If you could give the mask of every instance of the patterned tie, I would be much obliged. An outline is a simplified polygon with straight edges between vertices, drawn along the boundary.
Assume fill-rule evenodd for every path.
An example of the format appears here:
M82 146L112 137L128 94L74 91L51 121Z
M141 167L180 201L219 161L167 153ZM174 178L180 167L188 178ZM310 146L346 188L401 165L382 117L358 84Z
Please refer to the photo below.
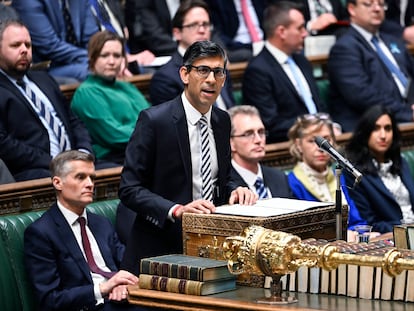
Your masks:
M111 22L111 20L110 15L109 15L105 6L102 1L98 0L89 0L90 3L96 13L98 18L102 24L103 28L113 33L117 33Z
M211 202L213 198L213 192L211 170L210 148L209 143L208 122L206 116L203 115L198 122L200 127L201 149L201 167L202 189L202 198Z
M259 199L263 199L268 197L267 191L266 189L263 181L262 178L258 177L254 185L256 189L256 193L258 194L259 198Z
M68 144L66 132L64 127L61 121L57 116L53 114L45 104L45 103L38 98L35 93L25 82L21 80L17 80L16 83L25 90L25 92L35 106L38 116L44 119L54 133L58 141L60 147L60 151L66 151L68 148Z
M62 15L65 23L66 29L66 42L67 42L76 46L78 46L78 41L77 41L73 25L72 20L67 4L66 0L62 0Z
M87 260L90 270L94 273L99 274L103 276L108 279L109 279L117 273L115 272L110 272L104 271L98 267L93 256L88 236L87 237L86 226L86 219L83 217L79 217L78 220L80 227L82 242L82 243Z
M255 27L255 26L249 11L248 12L247 0L241 0L241 8L243 17L245 22L252 41L252 42L256 42L260 41L259 33Z
M288 57L287 62L289 66L299 89L299 92L301 96L304 101L307 108L310 114L313 114L317 112L316 106L312 98L312 97L311 93L307 91L303 84L302 80L299 75L296 63L294 61L291 57Z
M373 36L371 40L371 41L375 47L376 50L379 57L391 73L395 74L395 75L404 87L406 89L408 85L408 81L406 77L402 71L392 62L384 52L380 46L379 41L377 36Z

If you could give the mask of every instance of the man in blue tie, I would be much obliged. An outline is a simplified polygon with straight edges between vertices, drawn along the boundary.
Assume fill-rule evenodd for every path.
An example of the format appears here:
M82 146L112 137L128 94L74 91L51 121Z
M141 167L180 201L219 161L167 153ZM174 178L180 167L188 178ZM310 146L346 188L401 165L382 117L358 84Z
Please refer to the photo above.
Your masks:
M254 106L244 105L240 105L232 107L228 110L231 120L231 135L230 142L232 154L232 162L231 175L232 179L235 183L249 188L258 194L259 199L277 197L292 198L292 194L288 184L287 178L284 172L272 167L268 167L260 164L260 161L265 157L266 131L258 111Z
M305 27L305 20L300 7L294 2L280 1L269 5L264 12L264 28L267 40L262 51L251 60L244 73L242 90L244 103L254 105L259 111L268 133L267 139L268 143L287 141L287 131L294 123L298 115L319 112L321 105L318 89L313 74L312 66L302 53L305 38L308 34Z
M70 107L55 80L45 72L39 71L29 71L32 59L32 49L31 40L28 30L21 22L11 20L0 24L0 91L1 95L0 100L0 155L13 175L16 181L20 181L46 177L50 177L49 164L52 158L62 151L73 149L81 150L88 153L92 152L91 141L89 134L81 121L71 112Z
M342 125L344 131L352 131L359 117L371 106L378 104L388 107L394 114L398 122L413 122L413 104L411 80L414 75L414 65L402 39L383 32L380 29L384 21L387 4L386 0L348 0L348 9L350 16L351 26L347 33L342 36L331 49L328 64L328 71L331 84L331 116Z

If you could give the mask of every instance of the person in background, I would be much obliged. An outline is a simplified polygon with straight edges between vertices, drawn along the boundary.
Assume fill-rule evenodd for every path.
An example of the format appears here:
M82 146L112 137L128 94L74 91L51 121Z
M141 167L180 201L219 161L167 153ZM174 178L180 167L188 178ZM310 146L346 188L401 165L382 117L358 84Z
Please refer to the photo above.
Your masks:
M254 50L259 49L263 46L264 32L262 28L263 18L263 12L265 8L266 0L230 0L226 1L216 0L205 0L211 10L212 16L212 22L220 37L227 51L230 62L240 62L250 60L254 54ZM258 44L258 47L253 46Z
M414 2L409 0L387 0L386 21L384 27L382 27L385 32L391 32L396 36L403 37L406 42L410 44L414 44Z
M18 14L17 13L14 9L14 8L9 5L6 5L2 3L0 3L0 22L4 22L7 20L13 19L14 20L18 20L19 18Z
M187 48L196 41L209 40L212 36L212 26L210 22L209 10L207 4L202 0L184 0L181 3L172 21L173 27L173 33L174 37L178 43L178 48L172 55L172 59L166 64L157 70L152 77L150 85L150 100L153 105L157 105L174 98L183 92L184 86L179 74L179 70L183 62L183 56ZM220 95L217 99L215 105L225 110L230 107L234 106L235 102L233 96L230 75L227 74L225 84L221 91Z
M361 117L350 140L345 149L346 156L363 175L362 181L354 188L349 190L349 194L355 203L361 216L372 226L373 230L384 233L393 231L393 225L401 224L402 220L406 222L414 222L414 180L410 173L408 164L401 155L400 147L401 143L401 136L394 116L387 107L376 105L366 111ZM348 185L352 185L352 177L345 174Z
M176 12L180 4L181 0L125 0L125 18L129 33L129 45L131 49L131 53L137 53L147 49L157 56L171 55L177 49L177 44L172 36L172 19Z
M37 220L28 226L24 234L24 251L25 265L37 299L39 310L143 310L127 303L128 285L138 285L138 277L124 270L118 270L124 251L124 246L120 243L111 223L107 218L88 212L85 207L93 201L95 171L94 166L94 156L78 151L66 151L55 157L51 163L52 184L56 192L57 202Z
M299 6L292 2L281 1L267 6L264 13L264 27L267 40L262 51L250 61L244 73L242 87L243 99L244 103L251 103L258 109L264 124L268 132L267 143L286 141L288 129L292 126L298 115L309 113L315 113L319 111L321 102L318 89L313 74L313 70L311 65L301 52L304 45L304 40L307 35L304 18Z
M232 154L232 164L231 175L234 182L249 188L257 193L260 199L275 197L291 198L292 194L285 173L275 168L262 165L259 163L265 157L266 132L258 111L254 106L244 105L240 105L232 107L228 110L231 120L232 125L230 142Z
M299 116L294 124L289 130L290 152L297 162L292 170L288 175L288 182L295 198L303 200L327 202L335 202L336 198L337 180L330 165L331 161L329 154L321 150L315 142L315 137L319 136L325 139L333 145L335 145L335 137L333 129L333 123L329 115L325 113L307 114ZM353 229L355 225L367 224L363 219L362 219L349 195L346 187L344 174L340 178L342 194L341 200L343 205L347 204L349 208L348 217L348 229Z
M47 61L51 61L48 72L62 83L73 83L85 80L88 74L88 68L87 45L91 36L99 30L96 22L89 7L89 2L84 0L13 0L11 4L28 28L33 41L34 63Z
M126 60L128 64L119 74L120 77L129 76L136 74L145 73L143 66L151 64L155 58L154 54L148 50L145 50L131 55L128 45L126 43L129 37L129 33L125 23L122 5L119 0L89 0L92 12L98 24L100 30L107 30L116 34L125 40Z
M362 114L373 105L380 104L386 106L393 112L397 122L413 122L414 92L412 92L411 80L414 75L414 63L402 39L386 33L380 29L384 21L385 11L387 5L384 0L348 0L348 9L350 16L351 26L346 33L339 38L331 49L328 61L328 73L330 81L330 115L340 124L345 132L353 131L356 123Z
M180 70L180 76L185 87L183 93L172 100L142 111L128 145L119 190L119 198L125 206L137 212L135 222L130 233L124 258L121 267L135 274L139 274L139 262L141 258L165 254L182 253L183 248L181 218L184 212L208 214L213 213L216 205L239 203L249 205L254 204L258 196L246 187L239 187L231 181L230 174L231 161L230 146L230 119L227 112L213 106L224 84L226 72L227 58L223 49L217 44L210 41L197 41L186 50Z
M6 164L16 181L20 181L41 178L50 176L49 165L52 158L62 151L73 149L92 153L91 139L87 130L83 124L72 112L56 81L47 73L43 71L29 71L32 61L32 50L31 39L28 29L19 21L10 20L0 24L0 157Z
M125 55L124 41L117 34L107 31L95 33L91 38L88 48L89 65L91 73L85 81L76 89L71 102L71 110L82 120L91 136L93 149L97 158L119 165L123 165L126 146L133 131L140 111L150 106L143 95L135 86L128 82L122 81L116 79L122 67Z

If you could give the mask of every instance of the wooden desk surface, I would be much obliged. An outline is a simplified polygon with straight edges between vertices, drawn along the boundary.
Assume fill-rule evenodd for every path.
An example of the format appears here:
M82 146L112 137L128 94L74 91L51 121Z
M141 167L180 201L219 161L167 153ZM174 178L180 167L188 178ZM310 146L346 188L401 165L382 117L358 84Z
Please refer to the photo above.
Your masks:
M136 286L129 286L129 298L130 303L142 306L165 308L170 310L207 311L234 311L239 310L270 311L284 311L289 310L300 311L323 310L348 311L369 311L373 310L390 311L405 311L414 310L414 304L404 302L361 299L341 296L318 294L312 294L288 292L284 294L297 297L299 302L285 305L274 305L256 304L255 299L266 296L264 295L270 291L258 288L246 287L240 287L236 290L209 296L197 296L177 294L150 290L140 289Z

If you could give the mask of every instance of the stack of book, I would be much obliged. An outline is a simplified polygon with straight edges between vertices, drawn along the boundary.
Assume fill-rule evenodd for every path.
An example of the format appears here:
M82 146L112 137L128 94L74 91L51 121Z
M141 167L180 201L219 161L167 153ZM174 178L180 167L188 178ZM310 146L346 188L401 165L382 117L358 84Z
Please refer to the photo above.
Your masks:
M172 254L142 259L140 267L139 284L140 288L193 295L208 295L236 289L236 277L229 272L226 261L178 254Z
M360 266L349 264L340 264L336 270L329 271L316 267L312 268L300 267L297 272L282 276L283 290L313 293L320 293L342 295L367 299L397 300L409 302L414 302L414 270L404 271L394 278L389 276L379 267ZM360 243L350 244L343 241L337 241L330 243L337 246L338 250L342 253L377 256L382 257L390 250L394 248L390 242L385 240L369 243ZM327 244L326 240L307 239L302 242L321 246ZM414 258L414 252L407 250L400 250L404 258Z

